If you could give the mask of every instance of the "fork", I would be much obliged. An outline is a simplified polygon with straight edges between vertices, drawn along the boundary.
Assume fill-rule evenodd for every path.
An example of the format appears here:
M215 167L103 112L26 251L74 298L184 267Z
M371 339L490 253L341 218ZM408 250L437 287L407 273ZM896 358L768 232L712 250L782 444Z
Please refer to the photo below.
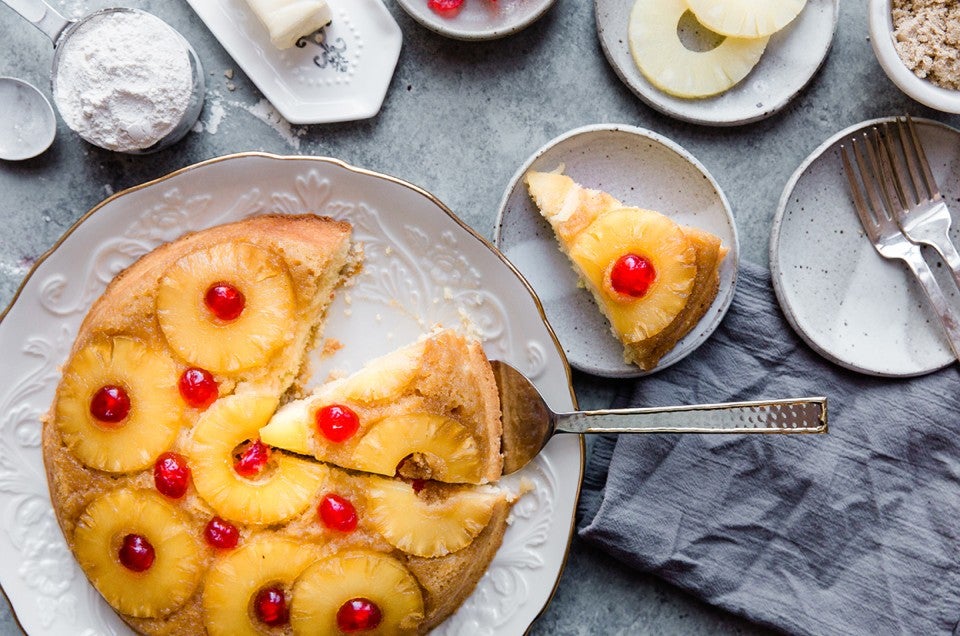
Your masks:
M896 119L900 153L895 149L889 124L883 123L881 138L886 157L880 159L890 166L897 199L893 210L896 219L907 238L913 242L931 246L949 267L956 283L960 287L960 254L948 236L952 217L935 181L912 119L907 115L905 124L901 117Z
M889 166L885 170L879 156L878 130L874 127L850 141L850 151L841 143L840 154L858 216L867 235L880 255L886 259L901 259L914 274L941 323L954 356L960 360L960 323L955 312L949 305L932 272L921 254L919 245L909 240L901 230L894 217L897 207L892 200L888 178Z

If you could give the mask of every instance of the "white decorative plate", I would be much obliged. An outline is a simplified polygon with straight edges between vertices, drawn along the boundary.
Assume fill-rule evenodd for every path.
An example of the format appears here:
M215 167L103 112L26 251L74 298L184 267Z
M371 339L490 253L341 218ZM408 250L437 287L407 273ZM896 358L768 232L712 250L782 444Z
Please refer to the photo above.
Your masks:
M535 289L572 366L592 374L611 377L636 377L649 374L623 361L622 347L588 291L578 284L578 278L565 255L560 251L553 231L531 200L522 179L528 170L551 171L563 164L564 173L585 187L607 191L627 205L651 209L667 215L680 224L697 227L717 235L729 251L720 268L720 289L711 307L694 329L663 357L652 373L679 361L706 340L723 318L733 297L739 259L738 235L732 212L722 190L703 165L682 147L657 133L626 125L601 124L578 128L561 135L541 148L515 173L501 201L495 237L496 244L517 267Z
M398 4L412 17L423 26L441 35L457 40L490 40L500 38L520 31L538 19L554 4L556 0L465 0L461 8L446 15L441 15L430 8L427 0L397 0Z
M595 0L596 26L603 51L618 76L640 99L664 114L693 123L722 126L743 124L763 119L782 109L805 87L822 65L831 46L839 16L839 0L809 0L801 13L791 24L772 36L757 66L738 84L720 95L703 99L686 99L674 97L655 88L639 71L631 55L628 37L628 23L633 0Z
M332 369L355 371L364 361L411 341L435 324L458 326L465 317L482 336L488 356L507 360L529 374L556 410L575 407L568 366L532 291L504 257L428 193L403 181L352 167L335 160L250 153L210 160L113 196L89 212L33 270L0 323L0 347L6 362L0 371L0 500L4 515L0 535L0 582L26 632L69 636L131 633L87 581L65 544L50 503L40 449L40 419L52 401L62 365L85 312L110 279L144 253L187 232L265 212L295 213L318 212L350 221L365 247L365 266L352 288L340 292L329 311L326 333L345 345L332 359L314 360L317 379ZM436 634L523 634L551 598L569 546L583 465L583 446L578 436L557 436L531 465L509 479L529 478L535 488L516 503L502 547L472 595Z
M828 359L852 370L879 376L912 376L927 373L956 362L918 284L902 262L883 259L867 238L858 219L839 155L839 144L859 130L891 118L863 122L837 133L821 145L801 164L784 189L774 221L770 246L770 265L774 288L784 313L795 330L815 350ZM956 211L960 197L960 132L936 121L914 119L919 135L944 198ZM960 308L960 297L947 268L924 252L946 295L955 307ZM955 220L950 233L955 243L960 239L960 228Z
M268 32L244 0L188 0L191 6L227 51L284 118L293 124L311 124L357 120L372 117L379 111L392 78L401 47L402 37L399 27L380 0L329 0L333 22L323 30L323 40L319 45L312 36L303 37L296 46L283 50L277 49L270 41Z

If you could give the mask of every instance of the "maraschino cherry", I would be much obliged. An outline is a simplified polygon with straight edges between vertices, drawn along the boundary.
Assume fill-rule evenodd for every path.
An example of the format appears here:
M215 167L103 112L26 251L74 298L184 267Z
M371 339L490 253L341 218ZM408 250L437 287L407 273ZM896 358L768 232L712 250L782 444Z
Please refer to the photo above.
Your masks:
M235 525L219 517L215 516L207 524L204 531L204 536L207 543L214 547L222 549L231 549L237 546L239 539L239 531Z
M321 519L326 527L343 532L351 532L356 528L358 521L356 510L350 501L338 495L331 493L327 493L323 498L318 507L318 512Z
M332 404L321 407L316 413L315 420L318 430L329 440L336 443L341 443L354 435L359 428L359 418L355 412L346 406L338 404Z
M618 293L635 298L641 298L646 294L656 278L656 271L652 263L648 258L631 253L620 257L614 264L610 271L610 279L612 288Z
M118 554L121 564L128 569L135 572L143 572L151 567L155 559L155 552L153 547L147 539L141 535L132 533L126 535L123 540Z
M181 396L188 405L195 408L205 409L218 398L218 386L211 373L201 368L192 367L185 370L181 375L178 382L178 388Z
M131 406L131 402L128 394L124 388L116 385L107 385L100 388L93 396L90 403L90 412L92 416L102 423L115 424L122 422L128 416Z
M268 587L260 590L257 594L254 600L254 610L258 619L265 624L272 627L283 625L289 622L289 612L283 590L277 587Z
M241 314L245 307L245 296L238 288L228 282L216 282L207 289L204 298L205 305L212 314L218 319L225 322L236 320Z
M190 470L185 457L177 453L171 452L164 452L156 459L154 470L154 477L156 488L161 494L177 500L185 494L189 484Z
M366 598L360 597L346 601L337 612L337 626L343 632L350 633L376 629L382 621L382 613L379 607L372 601Z
M240 475L246 477L255 477L261 472L269 460L270 454L270 448L258 439L246 445L240 453L239 458L235 460L234 467L235 471Z

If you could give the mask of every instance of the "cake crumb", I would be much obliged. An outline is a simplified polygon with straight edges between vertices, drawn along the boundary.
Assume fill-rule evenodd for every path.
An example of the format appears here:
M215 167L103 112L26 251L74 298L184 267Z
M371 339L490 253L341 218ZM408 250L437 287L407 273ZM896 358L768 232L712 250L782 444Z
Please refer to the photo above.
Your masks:
M224 71L224 77L229 80L232 80L234 77L234 70L231 68L229 68Z
M321 358L327 358L344 348L344 344L340 341L334 338L328 338L323 341L320 354Z
M943 88L960 91L960 4L952 0L893 0L892 6L895 46L900 57L906 66L917 76Z

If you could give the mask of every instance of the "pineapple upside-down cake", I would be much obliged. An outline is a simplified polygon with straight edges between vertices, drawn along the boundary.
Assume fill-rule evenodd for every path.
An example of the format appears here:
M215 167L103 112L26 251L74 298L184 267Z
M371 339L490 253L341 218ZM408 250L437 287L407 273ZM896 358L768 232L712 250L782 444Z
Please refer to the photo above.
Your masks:
M472 591L501 543L513 495L490 483L501 475L499 406L493 374L478 342L454 331L440 331L302 397L306 352L321 335L324 316L335 290L360 267L360 249L351 245L349 224L324 217L267 215L187 235L142 257L112 281L84 318L44 425L43 451L53 505L67 542L93 585L130 626L147 634L422 634L446 619Z
M697 228L679 225L661 213L625 205L608 193L582 187L561 171L547 172L530 171L525 175L525 183L534 202L551 225L561 248L609 322L613 333L623 344L625 361L650 371L701 319L719 292L719 266L728 250L716 236Z

